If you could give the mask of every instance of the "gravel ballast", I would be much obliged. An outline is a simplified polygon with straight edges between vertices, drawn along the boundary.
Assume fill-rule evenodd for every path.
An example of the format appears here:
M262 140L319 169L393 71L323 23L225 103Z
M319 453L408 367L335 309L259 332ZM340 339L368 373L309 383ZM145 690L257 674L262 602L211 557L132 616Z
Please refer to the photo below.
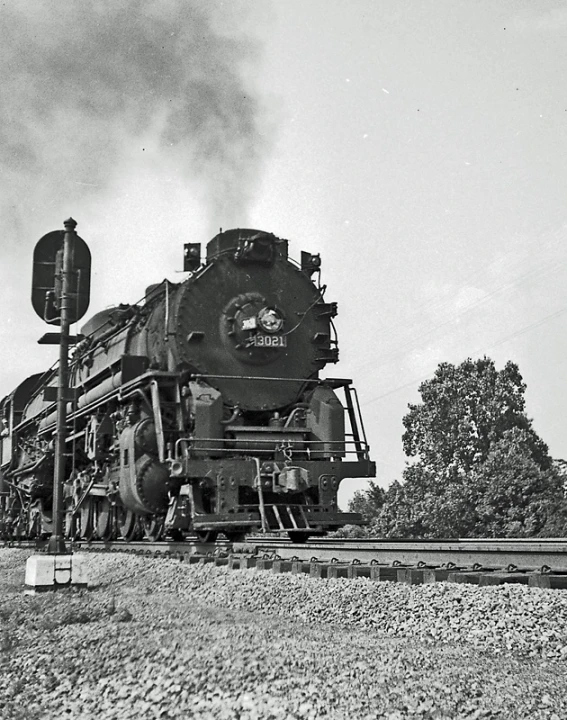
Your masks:
M233 570L123 554L86 554L92 588L88 590L65 590L33 596L23 594L24 568L29 551L3 548L0 552L0 716L1 720L152 718L216 718L290 720L297 718L340 718L401 720L407 718L545 718L563 720L567 717L567 591L543 590L516 585L483 588L449 583L415 586L365 580L322 580L303 575L278 575L256 570Z

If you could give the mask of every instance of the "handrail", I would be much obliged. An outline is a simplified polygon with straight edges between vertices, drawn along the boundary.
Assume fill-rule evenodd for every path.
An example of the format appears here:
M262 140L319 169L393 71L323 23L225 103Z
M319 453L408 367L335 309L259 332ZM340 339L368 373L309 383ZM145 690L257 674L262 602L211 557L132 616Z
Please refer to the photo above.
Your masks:
M184 437L179 438L175 441L174 450L175 457L180 457L179 446L184 443L190 446L192 451L201 452L229 453L248 448L241 448L237 446L252 443L266 446L257 452L264 452L272 449L277 450L278 436L265 439L255 438L252 442L250 438ZM298 440L291 443L291 452L320 453L333 456L333 450L345 455L358 455L362 452L366 456L362 459L368 459L368 445L365 441L347 440L334 441L318 440ZM225 447L227 442L237 447ZM211 443L217 443L211 447ZM200 447L199 443L205 444Z
M353 386L351 389L355 400L355 406L358 418L359 425L362 433L362 437L366 445L368 445L366 435L364 423L360 405L357 389Z
M267 532L268 526L266 515L264 500L263 489L261 479L261 470L259 458L255 457L256 473L256 488L258 492L260 514L262 530L263 532Z
M339 388L349 386L353 383L351 379L335 378L306 378L263 376L210 374L206 373L195 373L188 376L192 380L208 379L210 378L214 379L252 381L294 382L308 384L327 385L333 388Z

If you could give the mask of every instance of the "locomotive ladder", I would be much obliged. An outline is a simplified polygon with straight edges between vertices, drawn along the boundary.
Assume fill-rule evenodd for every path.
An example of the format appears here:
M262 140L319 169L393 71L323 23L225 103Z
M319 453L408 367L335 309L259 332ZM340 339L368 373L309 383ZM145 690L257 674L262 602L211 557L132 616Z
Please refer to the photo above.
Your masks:
M313 529L309 522L302 505L284 505L270 504L265 507L266 516L271 512L276 522L277 522L278 528L271 527L268 518L266 518L269 530L278 529L283 531L298 530L309 530ZM287 518L291 525L285 523Z
M261 474L259 458L255 458L257 474L255 483L258 495L262 531L267 532L271 530L276 529L270 521L268 515L271 514L276 522L279 529L283 531L296 530L307 530L312 529L302 506L300 505L284 505L270 504L266 505L264 501L264 494L261 481ZM280 510L284 510L291 525L285 525L286 516L282 517ZM294 510L298 510L300 515L294 515Z

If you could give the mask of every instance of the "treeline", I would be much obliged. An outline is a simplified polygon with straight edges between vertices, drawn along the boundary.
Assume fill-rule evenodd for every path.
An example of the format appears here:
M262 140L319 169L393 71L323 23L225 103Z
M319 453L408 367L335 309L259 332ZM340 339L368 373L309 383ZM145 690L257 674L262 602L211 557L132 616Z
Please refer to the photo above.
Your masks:
M368 524L363 528L346 528L339 532L344 536L369 535L387 537L423 538L462 537L567 537L567 500L565 494L566 462L551 460L547 446L534 430L525 410L525 384L516 365L509 361L501 371L496 370L494 362L486 357L477 361L467 360L457 367L448 363L440 363L433 378L420 384L421 403L409 406L409 412L404 418L403 448L408 458L401 482L394 481L385 491L372 481L368 490L356 493L349 505L349 510L360 512Z

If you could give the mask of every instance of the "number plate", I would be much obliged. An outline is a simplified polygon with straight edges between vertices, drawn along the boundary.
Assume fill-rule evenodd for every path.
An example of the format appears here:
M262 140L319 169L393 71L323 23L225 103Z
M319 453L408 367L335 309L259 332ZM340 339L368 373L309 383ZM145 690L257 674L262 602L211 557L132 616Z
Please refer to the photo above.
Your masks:
M287 347L287 336L283 336L262 334L257 334L251 337L251 345L258 347Z

